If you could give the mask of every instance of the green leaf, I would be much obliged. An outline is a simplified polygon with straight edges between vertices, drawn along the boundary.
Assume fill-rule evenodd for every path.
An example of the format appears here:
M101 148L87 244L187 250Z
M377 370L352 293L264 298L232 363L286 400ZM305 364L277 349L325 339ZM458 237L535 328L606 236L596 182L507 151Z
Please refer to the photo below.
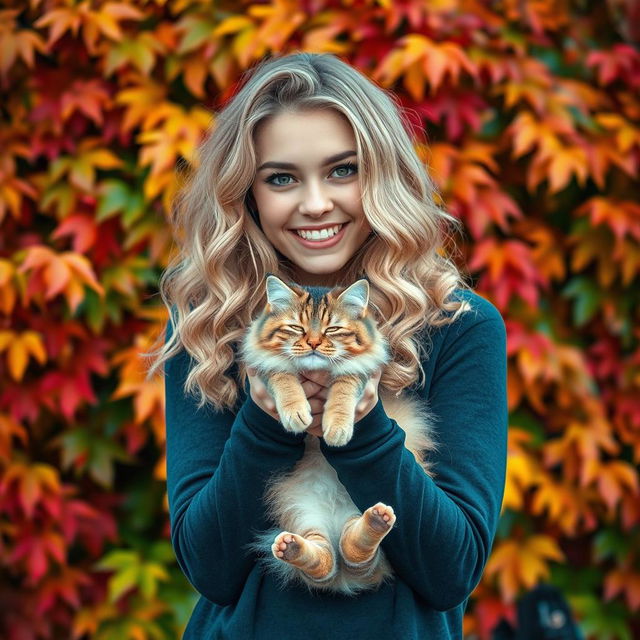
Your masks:
M132 565L118 572L109 580L108 587L108 594L109 602L114 603L125 593L138 586L141 573L139 565Z
M101 186L101 193L98 200L98 205L96 211L96 217L97 221L101 222L118 214L123 213L122 220L126 229L144 213L145 205L142 190L137 188L131 188L121 180L109 179L103 182Z
M573 319L576 326L581 327L588 323L596 314L599 310L604 296L597 284L588 278L583 276L578 276L571 279L562 292L564 296L574 300L573 309Z

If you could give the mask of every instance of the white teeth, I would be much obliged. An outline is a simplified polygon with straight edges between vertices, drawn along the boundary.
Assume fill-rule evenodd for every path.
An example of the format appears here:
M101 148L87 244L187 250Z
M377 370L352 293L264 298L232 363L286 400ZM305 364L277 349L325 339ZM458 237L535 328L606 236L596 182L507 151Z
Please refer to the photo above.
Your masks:
M341 224L332 227L319 230L308 231L306 230L295 230L298 235L307 240L314 241L318 241L325 240L332 237L339 232L343 225Z

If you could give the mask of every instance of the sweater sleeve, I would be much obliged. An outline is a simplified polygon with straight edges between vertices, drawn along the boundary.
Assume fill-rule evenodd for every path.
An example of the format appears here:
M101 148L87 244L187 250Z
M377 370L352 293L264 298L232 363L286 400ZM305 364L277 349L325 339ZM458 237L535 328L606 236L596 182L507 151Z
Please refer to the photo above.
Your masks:
M290 469L303 454L303 436L287 433L278 422L264 412L247 396L238 411L214 411L209 404L198 410L195 398L185 394L183 387L191 362L184 350L166 363L165 370L167 453L167 484L170 512L172 545L182 570L198 592L209 600L222 605L231 604L237 600L255 561L247 546L251 543L256 532L267 527L262 499L266 481L272 474Z
M504 322L493 306L475 295L480 311L469 311L445 329L441 345L430 364L431 379L426 400L436 421L437 452L429 456L435 467L435 478L427 476L404 446L404 432L386 414L381 402L355 426L354 438L344 447L335 448L322 444L322 450L359 509L363 510L380 501L393 507L397 517L396 525L383 542L382 546L396 573L436 610L446 610L465 602L479 580L489 555L497 524L503 494L506 460L507 409L506 404L506 340Z

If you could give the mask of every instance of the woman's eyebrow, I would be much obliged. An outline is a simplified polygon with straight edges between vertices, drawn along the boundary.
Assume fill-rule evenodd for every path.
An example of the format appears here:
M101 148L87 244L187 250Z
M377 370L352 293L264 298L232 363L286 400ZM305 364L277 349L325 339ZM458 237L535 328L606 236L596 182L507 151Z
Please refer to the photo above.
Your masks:
M257 170L258 171L265 169L282 169L293 170L298 169L296 165L292 163L273 161L271 162L266 162L259 166ZM325 166L352 156L356 155L356 151L349 150L329 157L322 161L321 166Z

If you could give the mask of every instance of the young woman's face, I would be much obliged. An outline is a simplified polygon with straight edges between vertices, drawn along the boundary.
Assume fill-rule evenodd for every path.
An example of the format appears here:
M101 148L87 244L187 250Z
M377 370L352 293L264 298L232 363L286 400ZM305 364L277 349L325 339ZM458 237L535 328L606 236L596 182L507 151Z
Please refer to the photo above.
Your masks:
M263 232L275 248L292 262L296 270L297 281L301 284L330 286L340 275L347 262L362 245L372 231L363 213L358 176L356 142L351 126L345 118L334 109L297 112L283 112L263 122L256 131L255 140L258 167L252 189Z

